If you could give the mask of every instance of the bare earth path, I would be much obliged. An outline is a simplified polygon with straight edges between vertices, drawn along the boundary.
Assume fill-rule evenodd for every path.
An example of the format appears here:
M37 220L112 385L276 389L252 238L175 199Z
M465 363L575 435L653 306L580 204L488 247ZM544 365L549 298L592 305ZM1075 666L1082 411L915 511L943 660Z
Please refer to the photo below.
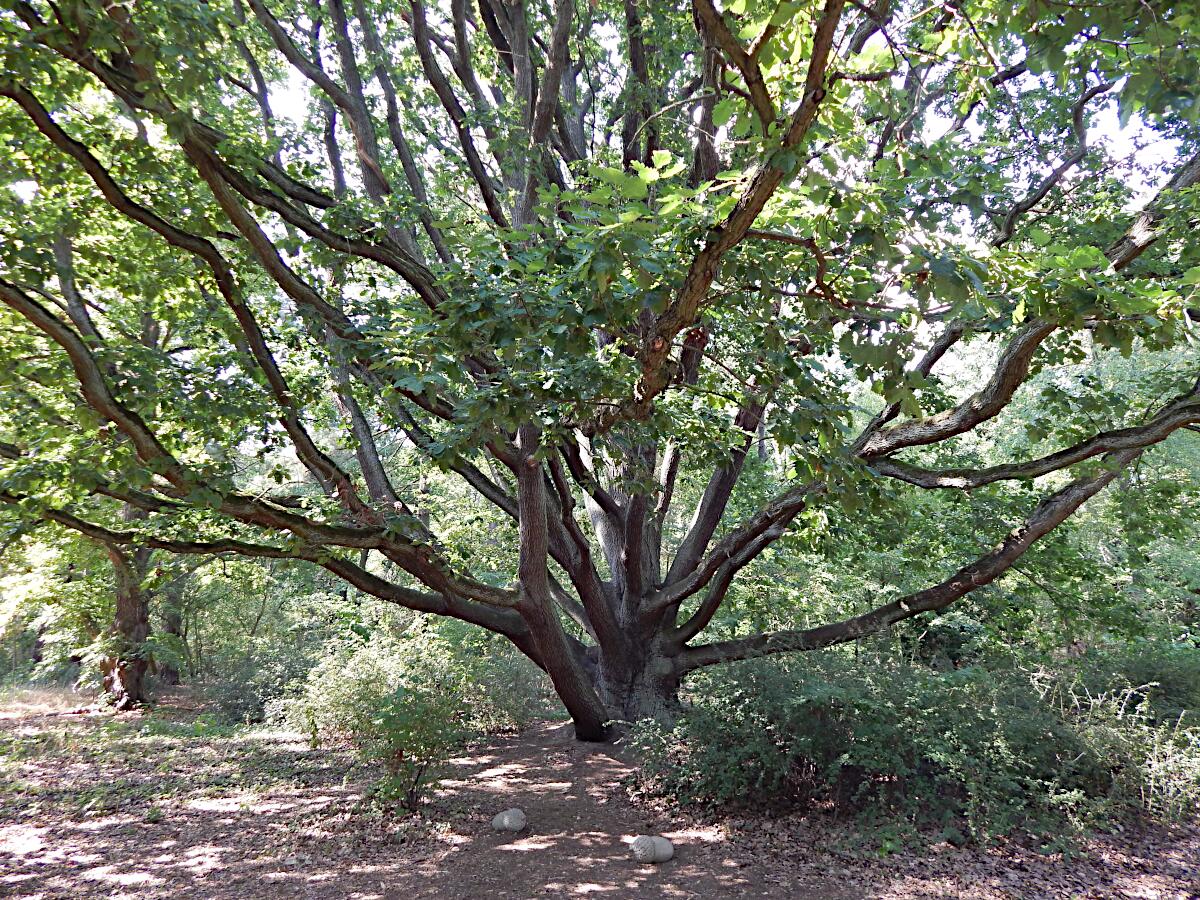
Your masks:
M1072 862L1016 848L959 851L946 845L877 859L835 850L848 825L814 820L698 825L663 819L630 804L619 783L630 768L614 749L577 744L562 727L541 726L517 737L496 739L458 759L424 818L392 815L362 798L374 774L340 752L313 751L294 733L216 729L181 701L150 716L70 713L49 697L0 708L0 896L31 898L497 898L571 897L662 898L770 897L775 898L1135 898L1170 900L1200 897L1200 836L1194 829L1160 830L1095 840ZM644 832L666 834L676 843L677 859L660 866L638 866L628 859L627 841ZM489 826L491 815L513 805L527 810L531 828L521 835L494 833Z

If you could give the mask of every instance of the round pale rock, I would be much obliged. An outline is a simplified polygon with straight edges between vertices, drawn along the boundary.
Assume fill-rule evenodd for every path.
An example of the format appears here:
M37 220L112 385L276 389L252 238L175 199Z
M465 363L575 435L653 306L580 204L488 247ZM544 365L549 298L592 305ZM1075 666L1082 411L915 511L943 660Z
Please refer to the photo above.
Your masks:
M660 863L672 859L674 855L674 849L672 844L666 837L642 835L635 837L629 848L635 861L643 863Z
M512 808L497 814L492 821L492 828L498 831L521 832L527 827L528 820L524 811L518 808Z

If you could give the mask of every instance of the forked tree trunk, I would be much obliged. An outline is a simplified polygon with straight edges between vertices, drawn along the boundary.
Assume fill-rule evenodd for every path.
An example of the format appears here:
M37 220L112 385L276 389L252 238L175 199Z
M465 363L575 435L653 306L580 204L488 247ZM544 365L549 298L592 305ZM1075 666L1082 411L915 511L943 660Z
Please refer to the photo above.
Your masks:
M118 709L128 709L147 700L145 686L148 661L145 652L145 643L149 635L148 605L141 584L151 550L139 549L128 555L116 546L108 546L107 551L113 565L115 577L116 609L111 632L116 644L114 652L101 663L104 692L111 703Z
M681 674L675 660L663 654L616 654L600 660L591 659L586 667L560 656L552 660L542 652L540 659L550 676L556 691L574 721L577 739L584 741L607 741L620 734L626 725L647 719L668 725L674 722L681 708L679 693ZM550 628L559 627L555 622Z
M577 739L588 741L610 740L621 732L625 725L648 719L668 725L674 722L681 708L679 689L684 672L678 655L656 626L642 626L618 616L619 629L623 638L619 643L592 647L587 650L564 633L557 615L538 619L526 613L524 617L532 632L543 636L533 638L535 645L544 648L549 642L571 652L551 655L539 651L539 660L550 676L560 697L575 722ZM558 640L544 636L555 631L559 634Z
M641 661L628 675L613 683L601 680L600 694L613 722L632 723L649 718L663 724L670 724L675 720L680 708L678 693L681 678L672 660L664 656L653 656Z

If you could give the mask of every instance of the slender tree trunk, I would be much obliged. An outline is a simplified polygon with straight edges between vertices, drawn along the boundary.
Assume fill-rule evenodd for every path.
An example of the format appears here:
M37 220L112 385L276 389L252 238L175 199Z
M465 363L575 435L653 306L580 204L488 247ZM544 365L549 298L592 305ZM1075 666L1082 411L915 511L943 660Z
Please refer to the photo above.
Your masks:
M165 611L163 618L163 633L182 639L182 618L176 609ZM178 685L181 681L181 674L178 668L171 662L163 662L158 665L158 677L163 684L170 685Z
M186 640L184 636L184 625L182 609L182 587L186 582L187 578L182 578L161 593L162 601L161 611L162 634L173 636L186 657ZM160 662L157 666L158 677L163 684L178 685L181 680L181 673L173 662Z

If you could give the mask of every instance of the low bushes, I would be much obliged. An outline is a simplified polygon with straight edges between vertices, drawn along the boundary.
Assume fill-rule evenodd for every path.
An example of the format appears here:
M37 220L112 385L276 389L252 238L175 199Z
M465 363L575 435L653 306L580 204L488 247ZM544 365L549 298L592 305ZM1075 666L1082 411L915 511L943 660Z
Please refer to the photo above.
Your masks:
M220 719L231 724L245 724L262 722L278 704L305 676L312 664L312 658L293 647L270 648L265 646L255 646L217 662L218 674L209 677L201 683L202 694L213 706Z
M412 811L418 807L429 782L438 775L447 761L471 736L469 709L455 688L446 686L413 687L399 686L378 704L366 727L355 735L358 749L364 757L382 762L387 773L376 786L375 795L386 801L394 801Z
M282 704L282 715L288 724L308 735L312 744L337 743L354 747L363 758L382 762L388 773L377 787L377 795L415 809L428 785L451 756L473 736L492 731L515 729L547 714L549 693L540 672L522 657L499 642L443 625L438 628L416 629L398 638L379 631L366 641L343 645L310 670L298 693Z
M1100 648L1089 651L1079 660L1080 684L1093 694L1131 689L1147 701L1149 714L1159 723L1175 722L1182 716L1200 716L1200 649L1195 644L1154 640L1139 640L1112 648ZM1191 719L1192 724L1200 724L1200 718Z
M212 658L209 663L214 673L202 683L203 692L218 719L231 725L267 721L286 725L304 733L313 745L335 744L354 748L363 759L382 763L386 773L377 786L377 796L413 808L420 802L424 789L447 759L470 738L487 732L518 729L533 720L553 714L554 696L542 673L507 643L459 623L408 617L402 630L385 623L351 629L322 645L300 639L271 643L264 640Z
M468 728L478 733L518 729L535 718L546 716L551 696L542 674L529 661L497 640L477 639L473 633L445 627L416 629L397 637L381 631L364 641L347 642L332 650L308 674L298 695L283 705L287 722L320 740L355 740L371 728L372 720L385 703L400 688L438 691L460 698Z
M1171 720L1162 714L1181 693L1131 682L1127 674L1107 669L1107 684L1098 686L1093 669L1057 676L1010 664L988 669L978 666L944 671L861 653L831 651L802 658L754 662L700 675L690 686L690 706L674 729L643 721L633 727L634 740L644 754L644 788L684 803L708 807L774 804L824 804L841 812L902 817L913 825L981 839L1018 831L1061 833L1065 827L1082 827L1102 815L1138 809L1164 817L1184 816L1200 805L1200 731L1186 713ZM1172 657L1172 672L1192 664ZM1148 662L1134 673L1154 675Z

